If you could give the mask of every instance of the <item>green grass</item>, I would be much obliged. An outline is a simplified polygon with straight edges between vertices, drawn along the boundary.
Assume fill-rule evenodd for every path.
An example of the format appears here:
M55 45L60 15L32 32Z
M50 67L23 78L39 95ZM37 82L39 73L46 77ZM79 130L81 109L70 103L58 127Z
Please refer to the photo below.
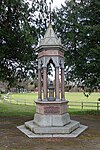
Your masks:
M100 116L100 110L93 110L81 109L69 108L68 110L69 114L74 115L89 115Z
M35 106L30 106L20 105L5 103L0 103L0 116L8 117L8 116L12 117L13 116L17 117L24 116L28 116L33 117L35 113ZM91 115L100 115L100 111L92 110L87 110L73 109L69 109L68 112L72 115L88 115L86 114Z
M37 93L16 93L12 94L10 93L8 98L7 101L11 102L9 103L19 104L23 104L28 103L30 105L34 105L34 101L37 100L38 96ZM3 95L5 94L2 94L2 98L5 96L7 96L7 94Z
M83 92L69 92L65 94L65 98L72 102L76 101L77 102L83 102L81 101L86 102L98 102L98 98L100 98L100 93L96 93L96 92L89 94L91 95L87 98L88 97L84 96Z
M85 95L81 92L67 92L69 93L65 93L65 98L69 101L69 105L74 105L69 107L73 108L77 108L75 109L81 108L82 102L86 102L88 103L84 103L84 108L88 107L86 108L89 109L87 108L92 109L98 109L96 108L97 106L97 101L99 104L98 98L100 98L100 93L92 93L88 98L84 96ZM34 105L34 101L38 99L38 94L36 93L16 93L18 94L14 93L16 94L9 94L9 98L6 100L9 101L11 103L17 104L21 104ZM91 106L91 107L89 107L85 105L91 105ZM87 102L92 102L92 104L91 104ZM4 93L2 96L3 99L4 95ZM75 106L75 105L79 105L80 106ZM93 106L94 106L96 107L92 107ZM100 107L100 104L99 105Z
M38 96L37 93L17 93L19 94L14 93L16 94L10 94L9 96L9 100L8 98L5 104L5 101L3 104L1 100L0 107L0 116L28 116L26 115L30 116L34 114L35 112L35 105L34 101L37 100ZM100 98L100 93L92 93L88 98L84 96L84 94L80 92L81 93L74 93L74 92L72 93L70 92L65 94L66 99L69 100L69 105L73 102L74 105L78 105L79 104L80 105L82 101L85 102L98 102L98 98ZM83 111L81 108L81 106L74 106L70 106L69 108L69 112L72 114L96 114L100 113L100 111L98 111L95 110L98 108L94 107L84 107ZM6 95L3 95L5 94L1 95L1 99L4 99L2 98ZM23 105L21 104L26 104L27 101L28 105ZM91 104L95 106L98 104ZM11 104L7 102L11 102L13 104ZM19 100L19 101L16 100L20 99ZM99 110L100 110L100 108L99 106ZM18 105L15 104L20 104ZM77 102L78 102L77 104L76 102ZM100 104L98 105L100 106Z
M65 95L66 99L70 100L69 101L69 104L70 108L81 109L83 108L88 110L89 109L93 110L94 108L94 110L99 109L100 109L100 101L99 103L98 98L100 98L100 93L91 93L91 94L88 98L85 96L84 95L82 92L69 92L71 93L66 93Z
M35 112L35 106L30 106L20 105L5 103L0 103L0 116L33 116Z
M33 93L21 93L15 94L11 94L12 99L16 99L20 98L21 99L25 99L30 102L37 100L38 96L39 95L35 92Z
M72 102L76 101L77 102L83 102L81 101L88 102L97 102L98 100L99 97L100 99L100 93L96 93L96 92L91 94L88 98L84 96L85 95L81 92L67 92L69 93L65 93L65 98L70 101ZM11 99L12 100L16 101L16 99L24 99L28 101L26 102L32 102L36 100L37 100L38 96L37 92L33 92L35 93L16 93L18 94L14 93L16 94L11 94L9 95ZM4 94L2 94L2 97L4 97Z

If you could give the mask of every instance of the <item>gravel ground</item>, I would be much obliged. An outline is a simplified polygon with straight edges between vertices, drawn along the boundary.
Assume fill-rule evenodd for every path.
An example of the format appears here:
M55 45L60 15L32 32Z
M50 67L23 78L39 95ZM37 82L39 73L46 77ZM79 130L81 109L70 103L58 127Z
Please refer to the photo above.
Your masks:
M88 126L89 128L78 137L76 138L53 138L35 139L30 139L16 128L16 126L18 126L24 124L24 122L33 119L29 117L0 117L0 150L100 150L100 116L83 115L81 116L72 116L71 119L75 120L80 121L80 123Z

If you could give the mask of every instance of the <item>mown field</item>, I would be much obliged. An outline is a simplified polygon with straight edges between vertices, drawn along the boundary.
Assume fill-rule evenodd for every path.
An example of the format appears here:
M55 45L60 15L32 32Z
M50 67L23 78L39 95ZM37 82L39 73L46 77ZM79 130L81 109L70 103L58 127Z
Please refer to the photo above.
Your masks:
M83 92L67 92L69 93L65 93L65 98L72 102L73 101L74 102L75 101L80 102L84 101L82 102L97 102L98 100L99 97L100 99L100 93L95 92L90 94L91 95L87 98L88 97L84 96Z
M84 95L82 92L69 92L65 93L65 99L69 101L69 106L77 108L82 108L82 110L84 106L88 107L89 104L93 109L92 105L96 107L98 108L96 109L99 109L100 101L97 100L100 99L100 93L92 93L88 98L85 96ZM5 101L3 102L7 102L17 104L32 105L36 104L33 102L36 101L38 99L38 95L37 92L33 92L35 93L15 93L11 94L13 93L5 94L4 96L4 93L1 97L3 98L1 99Z
M67 92L69 93L65 93L65 96L66 100L73 102L83 102L81 101L86 102L98 102L98 100L100 97L100 93L95 93L97 92L92 93L88 98L85 96L84 95L82 92ZM32 92L34 93L13 93L15 94L10 93L9 95L5 94L5 95L3 93L2 98L4 98L4 96L7 96L9 97L9 100L17 102L15 101L20 100L26 100L28 102L35 102L33 101L37 100L38 96L37 92Z
M37 100L38 95L36 94L38 93L25 93L13 94L9 93L11 94L4 94L1 96L0 107L0 116L33 116L35 112L35 105L34 101ZM100 93L92 93L88 98L83 95L85 94L81 93L66 93L65 96L68 101L69 99L69 107L68 111L72 114L97 114L97 116L100 112L100 101L99 103L98 98L100 98ZM91 105L92 105L91 107L87 106L86 108L85 105L83 110L81 104L83 102L88 103L92 102ZM99 104L99 108L97 111L97 104ZM6 100L5 98L6 96ZM73 106L70 106L71 105Z

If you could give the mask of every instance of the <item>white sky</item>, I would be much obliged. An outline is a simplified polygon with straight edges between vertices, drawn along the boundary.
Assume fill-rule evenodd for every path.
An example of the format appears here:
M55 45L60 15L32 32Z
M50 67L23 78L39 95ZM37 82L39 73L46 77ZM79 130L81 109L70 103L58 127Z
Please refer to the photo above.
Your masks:
M52 8L56 7L60 7L62 3L63 5L65 1L66 0L53 0ZM51 0L47 0L48 4Z
M56 7L60 7L62 3L63 5L65 1L66 0L53 0L52 7L51 5L52 9ZM31 5L32 1L32 0L24 0L30 3ZM51 0L47 0L48 5L49 3L50 1L51 3ZM70 0L68 0L68 1L69 1Z

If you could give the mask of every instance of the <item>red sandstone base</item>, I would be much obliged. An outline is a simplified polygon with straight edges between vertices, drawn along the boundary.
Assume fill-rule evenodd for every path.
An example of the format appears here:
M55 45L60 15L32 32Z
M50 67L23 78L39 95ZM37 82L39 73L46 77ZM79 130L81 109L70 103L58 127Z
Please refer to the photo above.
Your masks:
M47 115L59 115L63 114L67 112L67 105L68 101L51 101L53 102L45 101L35 101L36 105L36 113Z

